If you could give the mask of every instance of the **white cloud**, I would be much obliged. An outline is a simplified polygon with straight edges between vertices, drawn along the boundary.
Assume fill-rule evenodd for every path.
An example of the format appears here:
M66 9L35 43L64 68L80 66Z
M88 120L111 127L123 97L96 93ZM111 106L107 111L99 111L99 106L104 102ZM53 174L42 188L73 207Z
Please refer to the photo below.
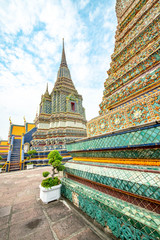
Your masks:
M91 22L95 20L95 18L99 15L100 11L100 9L98 6L94 11L89 13L89 18Z
M100 104L102 100L102 96L103 90L102 88L94 89L89 88L85 87L81 88L78 88L79 93L82 95L83 99L83 105L85 109L87 122L93 118L97 117L99 114L99 104Z
M113 5L108 8L107 6L106 8L103 12L104 19L103 26L106 30L108 30L112 32L115 32L115 28L117 24L117 22L115 16L116 15L115 12L115 6Z
M91 0L80 0L79 2L79 6L81 10L82 9L86 7L90 1Z
M22 30L25 34L29 34L32 30L38 16L37 14L39 9L36 3L36 1L31 1L23 0L25 1L18 0L14 0L16 1L4 1L0 8L1 24L1 29L6 33L15 34L19 31Z

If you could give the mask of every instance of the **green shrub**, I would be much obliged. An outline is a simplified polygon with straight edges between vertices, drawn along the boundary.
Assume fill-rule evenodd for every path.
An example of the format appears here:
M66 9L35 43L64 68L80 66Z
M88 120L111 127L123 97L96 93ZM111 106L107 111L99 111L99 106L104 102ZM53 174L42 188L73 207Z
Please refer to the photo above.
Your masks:
M34 153L35 154L38 152L35 150L29 150L27 153L29 156L30 154L29 159L35 157ZM28 159L28 158L27 157L27 159Z
M30 162L28 163L26 164L28 165L32 165L34 163Z
M52 187L60 184L60 179L59 181L58 177L55 177L53 180L52 177L49 177L49 178L42 180L41 186L45 188L51 188Z
M65 167L64 165L61 165L57 167L58 172L61 171L62 171L66 168Z
M0 158L1 161L3 159L1 155Z
M43 172L43 177L46 177L51 173L47 171L45 172Z
M54 180L54 176L56 169L59 173L60 170L58 169L63 169L64 171L64 166L62 164L62 159L63 159L59 152L57 150L53 150L55 151L52 151L48 154L49 164L51 164L53 168L52 170L53 174L52 172L52 177Z
M41 181L43 182L41 183L42 187L49 188L53 186L61 184L60 183L60 179L59 181L58 177L54 177L56 170L59 172L59 171L63 171L65 167L62 164L62 159L63 159L62 157L57 150L53 150L55 151L52 151L48 154L49 164L51 164L53 168L52 169L52 177L50 177ZM43 177L47 177L50 173L48 172L43 172Z

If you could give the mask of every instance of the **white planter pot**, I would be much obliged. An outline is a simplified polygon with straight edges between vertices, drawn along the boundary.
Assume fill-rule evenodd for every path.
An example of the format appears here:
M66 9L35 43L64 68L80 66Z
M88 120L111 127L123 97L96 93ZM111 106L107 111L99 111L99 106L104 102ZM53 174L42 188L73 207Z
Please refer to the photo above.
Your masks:
M33 164L28 164L27 167L27 171L29 169L33 169Z
M52 201L54 200L58 200L61 196L61 186L62 186L60 183L59 185L51 187L52 188L45 188L40 185L39 187L40 189L40 199L41 199L43 203L47 204L47 203Z
M0 167L0 172L1 174L2 170Z

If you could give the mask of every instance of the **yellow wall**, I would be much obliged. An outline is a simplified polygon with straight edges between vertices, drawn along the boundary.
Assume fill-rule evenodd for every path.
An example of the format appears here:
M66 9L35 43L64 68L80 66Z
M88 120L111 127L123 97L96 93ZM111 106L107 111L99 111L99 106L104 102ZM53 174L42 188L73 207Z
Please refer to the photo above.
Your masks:
M0 149L0 153L8 153L9 149L10 148L7 149L3 150L5 149Z
M32 130L35 126L35 124L28 124L28 131Z
M8 142L9 141L2 141L1 140L0 145L9 145Z
M14 135L15 135L15 139L21 139L22 137L22 135L26 133L25 126L21 125L12 125L11 131L13 131L9 134ZM0 154L4 153L2 154L4 154L8 152L10 145L8 142L8 141L3 140L1 141L0 142ZM32 130L35 126L35 124L33 123L27 123L27 131L28 131Z
M23 126L13 126L12 133L12 135L21 135L22 137L22 134L25 134L25 127Z
M0 154L3 153L7 153L9 149L9 143L6 141L1 141L0 144Z

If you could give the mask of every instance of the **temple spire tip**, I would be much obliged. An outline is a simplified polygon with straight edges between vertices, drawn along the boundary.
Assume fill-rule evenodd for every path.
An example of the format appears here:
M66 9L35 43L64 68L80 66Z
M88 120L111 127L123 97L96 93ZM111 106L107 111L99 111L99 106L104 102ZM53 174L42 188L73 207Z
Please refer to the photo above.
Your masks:
M64 42L64 38L62 38L62 54L61 63L61 67L64 66L68 67L67 66L66 57L65 55Z

